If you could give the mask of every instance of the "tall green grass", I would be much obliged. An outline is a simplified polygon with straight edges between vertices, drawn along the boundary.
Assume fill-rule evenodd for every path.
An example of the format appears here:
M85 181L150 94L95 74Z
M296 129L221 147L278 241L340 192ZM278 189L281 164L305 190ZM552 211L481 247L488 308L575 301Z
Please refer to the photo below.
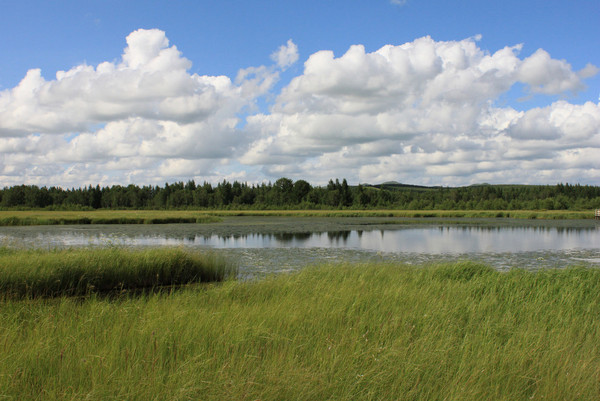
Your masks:
M97 292L104 293L113 291L148 289L199 282L220 281L235 273L235 267L224 259L213 254L203 254L190 252L179 248L169 248L142 250L128 250L124 248L105 248L103 249L73 249L48 251L34 250L25 250L15 251L6 249L0 252L0 297L9 298L72 296L79 296Z
M577 268L531 272L516 270L501 274L485 266L469 263L414 268L401 265L341 265L309 268L295 274L273 276L259 281L226 283L170 293L118 298L66 298L2 302L0 312L0 398L11 399L244 400L592 400L600 399L600 270Z

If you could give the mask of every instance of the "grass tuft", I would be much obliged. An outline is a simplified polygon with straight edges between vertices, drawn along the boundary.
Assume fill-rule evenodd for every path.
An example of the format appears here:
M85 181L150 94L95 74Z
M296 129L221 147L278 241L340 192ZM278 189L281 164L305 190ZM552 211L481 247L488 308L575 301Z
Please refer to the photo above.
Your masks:
M438 280L471 281L470 280L481 277L481 276L497 274L498 272L490 266L479 263L467 261L468 262L463 262L454 264L442 265L431 271L432 277Z

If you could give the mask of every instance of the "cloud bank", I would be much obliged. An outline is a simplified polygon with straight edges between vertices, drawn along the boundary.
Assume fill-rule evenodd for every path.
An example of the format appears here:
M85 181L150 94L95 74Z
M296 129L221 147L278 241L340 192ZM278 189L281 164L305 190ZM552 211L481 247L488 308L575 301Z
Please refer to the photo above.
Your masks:
M564 60L554 59L542 48L526 58L519 57L521 46L506 47L492 54L478 47L476 38L444 42L425 37L398 46L388 45L368 54L362 45L353 46L339 58L329 51L314 52L304 63L303 72L274 93L282 71L299 61L298 46L291 39L271 54L272 65L242 68L236 78L190 74L192 63L157 29L131 32L120 60L95 66L81 65L56 73L55 79L46 80L39 70L30 70L16 87L0 92L0 182L4 185L26 184L76 186L91 184L155 184L191 178L216 182L225 178L258 181L285 176L321 184L330 178L343 177L354 183L393 180L416 184L463 185L478 182L511 183L600 183L600 103L573 104L563 99L544 107L520 111L497 103L516 84L524 85L526 94L573 96L585 88L585 79L599 72L592 64L577 72ZM258 106L259 98L268 102L268 108Z

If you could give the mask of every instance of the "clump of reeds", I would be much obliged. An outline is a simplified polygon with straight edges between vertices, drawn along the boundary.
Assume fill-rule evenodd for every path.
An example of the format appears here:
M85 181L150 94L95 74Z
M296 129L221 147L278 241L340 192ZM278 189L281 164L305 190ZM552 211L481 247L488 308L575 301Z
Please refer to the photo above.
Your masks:
M147 289L201 282L221 281L235 273L236 269L230 262L212 253L201 253L189 251L179 248L168 248L137 250L116 248L95 249L89 248L45 251L37 250L5 251L0 253L0 296L7 298L76 296L117 291Z

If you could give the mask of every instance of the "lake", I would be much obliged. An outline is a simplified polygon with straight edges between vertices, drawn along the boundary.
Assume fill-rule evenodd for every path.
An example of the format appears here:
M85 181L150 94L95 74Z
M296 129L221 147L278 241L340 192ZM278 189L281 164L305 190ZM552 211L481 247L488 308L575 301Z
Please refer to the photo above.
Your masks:
M23 227L0 227L0 239L5 246L48 248L91 246L119 246L136 247L159 246L181 246L212 250L226 254L240 264L241 274L250 276L272 272L294 270L310 264L322 262L342 262L396 261L413 264L470 259L482 261L502 270L512 267L535 269L579 264L600 267L600 223L590 220L535 221L508 219L445 219L264 217L229 217L218 223L204 224L33 226Z

